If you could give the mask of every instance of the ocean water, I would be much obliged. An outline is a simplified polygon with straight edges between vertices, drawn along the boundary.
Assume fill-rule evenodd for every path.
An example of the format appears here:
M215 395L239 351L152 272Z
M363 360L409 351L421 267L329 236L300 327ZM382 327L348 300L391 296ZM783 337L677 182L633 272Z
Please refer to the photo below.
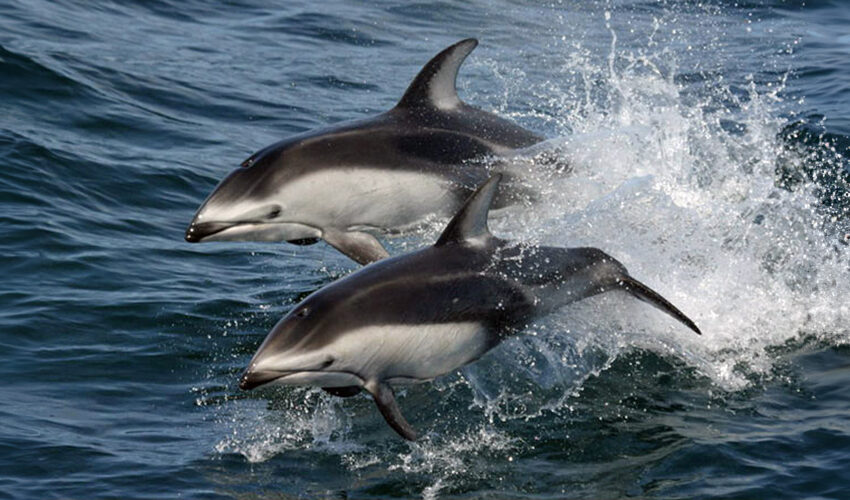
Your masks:
M813 498L850 498L850 124L850 7L839 1L625 1L269 2L0 0L0 422L0 498ZM182 234L199 204L221 178L257 149L294 133L383 111L394 105L419 67L444 46L471 35L482 42L461 70L459 85L465 101L510 118L550 139L517 161L541 200L495 217L491 226L501 236L563 246L593 245L606 250L691 316L705 332L700 338L644 304L611 293L562 309L461 371L399 392L399 404L424 438L414 443L403 442L387 427L367 396L337 400L315 389L286 388L239 392L238 375L273 324L305 295L357 268L323 243L309 247L261 243L186 244ZM440 232L440 221L422 234L387 242L395 253L427 244ZM570 172L551 168L554 154Z

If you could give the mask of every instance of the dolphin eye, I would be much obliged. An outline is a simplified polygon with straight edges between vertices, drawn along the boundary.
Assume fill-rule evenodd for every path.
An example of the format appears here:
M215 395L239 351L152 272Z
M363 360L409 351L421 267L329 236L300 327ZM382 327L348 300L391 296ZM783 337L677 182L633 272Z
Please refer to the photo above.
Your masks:
M279 206L274 206L269 212L267 216L267 218L272 219L277 218L281 213L281 207Z

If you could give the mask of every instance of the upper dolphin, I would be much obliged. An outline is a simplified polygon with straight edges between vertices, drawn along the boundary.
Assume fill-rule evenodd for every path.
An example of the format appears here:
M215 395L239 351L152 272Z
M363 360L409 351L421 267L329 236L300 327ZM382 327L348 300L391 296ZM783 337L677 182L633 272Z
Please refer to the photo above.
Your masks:
M417 436L400 411L389 384L430 380L478 359L510 334L521 332L530 321L565 305L604 292L620 290L657 307L699 334L697 326L666 299L629 275L625 267L602 250L591 248L530 247L495 238L487 228L487 217L500 177L496 175L476 192L452 220L434 246L376 262L313 293L292 309L270 332L250 362L239 386L246 390L268 383L320 386L337 396L351 396L364 388L371 393L387 423L407 440Z
M258 241L284 241L308 245L322 239L359 263L368 263L388 256L375 234L403 231L423 222L427 216L451 217L471 191L490 176L487 160L542 141L541 137L493 114L465 104L457 95L456 78L461 64L479 43L470 37L443 50L423 67L394 109L370 118L352 121L290 137L256 152L225 178L199 208L184 237L190 242L225 240ZM511 203L510 191L496 205Z

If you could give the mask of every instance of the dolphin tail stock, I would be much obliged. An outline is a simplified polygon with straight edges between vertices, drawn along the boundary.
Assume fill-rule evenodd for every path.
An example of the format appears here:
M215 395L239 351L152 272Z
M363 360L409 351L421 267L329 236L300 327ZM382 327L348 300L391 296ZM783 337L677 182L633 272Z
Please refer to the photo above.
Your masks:
M383 382L376 381L372 381L366 384L367 391L371 393L378 408L387 423L391 427L402 437L410 441L415 441L419 435L413 428L406 420L402 414L395 399L392 389L389 385Z
M637 298L652 305L676 319L685 325L699 335L701 335L701 331L693 321L671 303L659 294L644 284L628 275L624 273L616 281L618 287L623 290L628 292Z

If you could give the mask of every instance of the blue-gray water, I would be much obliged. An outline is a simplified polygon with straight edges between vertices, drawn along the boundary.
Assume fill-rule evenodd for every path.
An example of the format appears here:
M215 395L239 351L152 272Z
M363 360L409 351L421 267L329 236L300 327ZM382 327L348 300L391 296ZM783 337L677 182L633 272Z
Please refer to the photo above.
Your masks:
M0 380L0 498L384 498L850 498L850 279L848 168L850 133L850 10L841 1L670 2L330 2L190 1L98 2L0 0ZM527 181L544 194L538 205L516 208L493 221L499 235L554 244L600 246L693 317L706 334L699 338L646 306L622 297L605 296L562 310L460 372L400 392L400 405L425 438L411 445L388 429L367 396L339 401L310 388L238 392L237 376L274 322L305 295L356 267L323 244L307 247L252 243L188 245L181 236L194 211L218 180L254 151L290 134L388 109L424 62L447 44L470 35L482 40L459 78L462 98L547 135L550 148L574 166L571 175L541 175L546 165L530 166ZM425 244L436 235L438 223L428 234L389 243L395 252Z

